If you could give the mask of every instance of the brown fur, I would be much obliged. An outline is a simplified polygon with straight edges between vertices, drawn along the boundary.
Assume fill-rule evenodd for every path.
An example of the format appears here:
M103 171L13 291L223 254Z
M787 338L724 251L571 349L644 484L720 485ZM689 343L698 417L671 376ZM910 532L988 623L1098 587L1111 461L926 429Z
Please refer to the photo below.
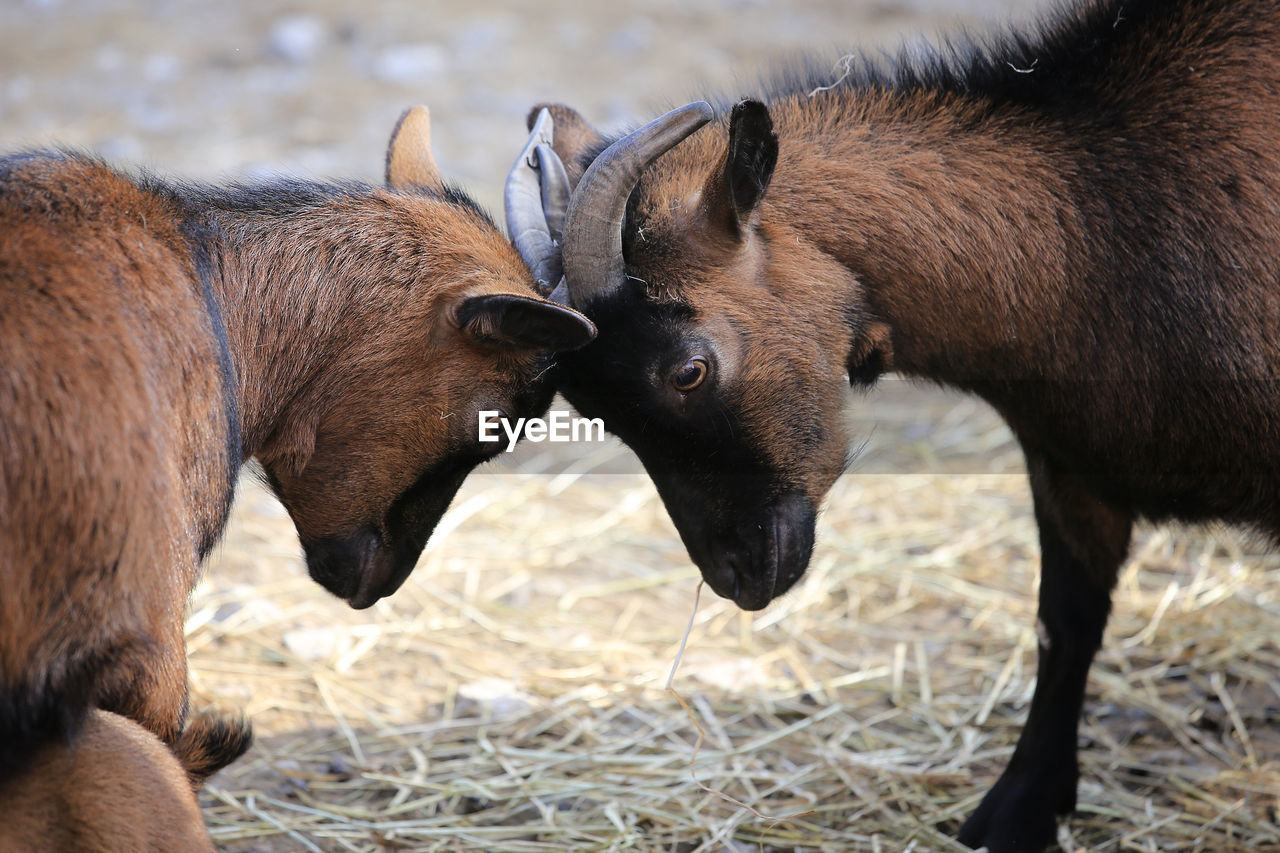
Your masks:
M198 543L219 528L239 459L228 459L225 436L233 429L223 403L217 339L198 287L196 270L171 203L90 161L49 159L26 161L6 177L0 208L0 404L8 426L0 438L0 654L0 686L36 700L47 690L82 683L92 671L96 698L137 719L170 743L178 736L187 694L182 613L200 558Z
M133 718L179 751L197 776L213 771L219 752L201 758L181 734L187 704L182 612L202 559L222 530L241 463L255 456L297 525L313 576L356 606L367 606L400 585L466 472L500 448L478 443L475 413L484 407L523 417L544 411L553 393L546 377L550 351L583 344L594 330L579 315L541 299L516 251L470 200L439 184L379 188L291 183L222 190L131 178L85 156L51 154L0 158L0 499L0 769L12 768L33 741L74 727L92 705ZM435 176L425 143L425 116L398 129L390 156L409 177ZM497 315L506 335L495 341L476 334Z
M74 743L51 741L43 744L22 773L0 781L0 848L9 853L210 853L215 850L205 829L195 793L179 760L155 735L125 717L96 709L90 713Z

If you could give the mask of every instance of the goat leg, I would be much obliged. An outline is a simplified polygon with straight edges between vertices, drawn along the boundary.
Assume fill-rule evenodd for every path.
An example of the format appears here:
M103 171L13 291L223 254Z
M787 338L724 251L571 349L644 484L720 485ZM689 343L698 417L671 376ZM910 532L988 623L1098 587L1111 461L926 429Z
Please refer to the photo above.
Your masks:
M188 711L188 673L182 622L176 621L171 625L152 624L152 641L146 645L146 652L119 662L121 673L114 681L114 689L101 696L98 704L105 710L126 717L138 723L171 748L177 747Z
M1057 818L1075 810L1078 775L1077 738L1088 670L1099 646L1110 609L1110 593L1128 548L1133 518L1108 507L1091 495L1077 478L1052 471L1045 459L1027 454L1042 552L1041 583L1039 598L1040 642L1036 687L1027 720L1007 768L960 831L959 840L974 848L986 846L991 853L1037 853L1054 843Z

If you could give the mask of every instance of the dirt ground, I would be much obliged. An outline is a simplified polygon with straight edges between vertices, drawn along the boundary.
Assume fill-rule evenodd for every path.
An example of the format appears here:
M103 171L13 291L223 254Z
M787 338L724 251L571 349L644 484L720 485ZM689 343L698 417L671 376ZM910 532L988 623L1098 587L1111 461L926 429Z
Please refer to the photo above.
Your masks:
M1016 447L986 406L950 393L893 380L850 402L850 438L865 450L828 501L810 574L797 590L761 614L742 614L706 593L677 679L707 737L663 687L690 612L696 575L650 484L616 443L590 443L555 452L529 447L470 478L403 591L368 611L353 613L308 581L284 510L248 476L227 534L194 598L188 625L194 704L247 712L259 733L254 751L212 781L203 801L214 838L224 851L363 850L941 850L1008 757L1034 683L1035 532ZM386 137L402 108L420 102L432 107L434 148L442 169L494 210L530 104L564 100L606 128L620 126L709 91L748 94L759 71L808 50L837 59L844 48L884 49L906 38L977 31L1028 18L1048 3L1007 0L639 0L635 2L255 2L8 0L0 4L0 152L65 143L168 175L207 180L294 174L380 180ZM1081 811L1062 836L1068 848L1107 850L1280 850L1280 559L1229 531L1143 531L1122 581L1107 647L1095 668L1083 732ZM726 801L705 788L722 790L781 823Z

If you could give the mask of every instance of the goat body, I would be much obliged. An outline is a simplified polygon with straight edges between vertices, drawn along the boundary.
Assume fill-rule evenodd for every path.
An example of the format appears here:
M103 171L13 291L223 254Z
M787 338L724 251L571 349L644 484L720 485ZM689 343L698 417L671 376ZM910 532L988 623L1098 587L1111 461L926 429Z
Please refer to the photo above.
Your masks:
M602 332L596 343L564 359L560 379L566 399L628 442L649 470L691 554L714 590L754 610L787 590L807 566L817 508L846 463L840 385L872 383L888 369L978 393L1004 415L1025 452L1042 544L1040 663L1029 719L1007 770L960 833L964 842L1000 853L1040 849L1053 842L1055 817L1075 808L1076 736L1086 676L1110 610L1110 594L1136 519L1227 520L1280 536L1275 482L1280 471L1280 99L1280 6L1260 0L1095 0L1061 13L1034 35L901 60L888 70L847 58L839 79L794 73L695 132L706 118L694 115L681 125L687 140L636 163L630 153L646 129L611 146L568 107L553 106L555 145L574 188L563 239L568 301L591 316ZM617 261L603 258L601 228L611 229Z
M466 196L442 184L430 158L425 110L402 119L388 157L389 188L296 182L216 189L126 176L91 158L67 153L15 155L0 163L0 779L56 731L72 734L92 706L130 717L172 747L180 744L187 694L183 611L201 562L223 529L241 463L254 456L298 527L311 575L354 606L365 607L400 586L467 472L496 451L478 441L475 412L483 408L530 416L544 412L554 392L544 377L552 352L585 343L595 331L580 315L538 297L528 270L497 228Z

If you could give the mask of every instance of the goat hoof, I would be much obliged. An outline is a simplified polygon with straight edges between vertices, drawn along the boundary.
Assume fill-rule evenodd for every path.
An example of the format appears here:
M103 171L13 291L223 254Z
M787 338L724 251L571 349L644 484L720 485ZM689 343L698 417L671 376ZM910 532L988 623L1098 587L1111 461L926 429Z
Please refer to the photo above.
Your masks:
M1055 844L1057 834L1057 818L1074 811L1076 779L1074 772L1064 781L1060 775L1020 773L1016 774L1006 772L984 798L978 808L962 827L958 837L961 843L975 849L984 847L991 853L1040 853Z

